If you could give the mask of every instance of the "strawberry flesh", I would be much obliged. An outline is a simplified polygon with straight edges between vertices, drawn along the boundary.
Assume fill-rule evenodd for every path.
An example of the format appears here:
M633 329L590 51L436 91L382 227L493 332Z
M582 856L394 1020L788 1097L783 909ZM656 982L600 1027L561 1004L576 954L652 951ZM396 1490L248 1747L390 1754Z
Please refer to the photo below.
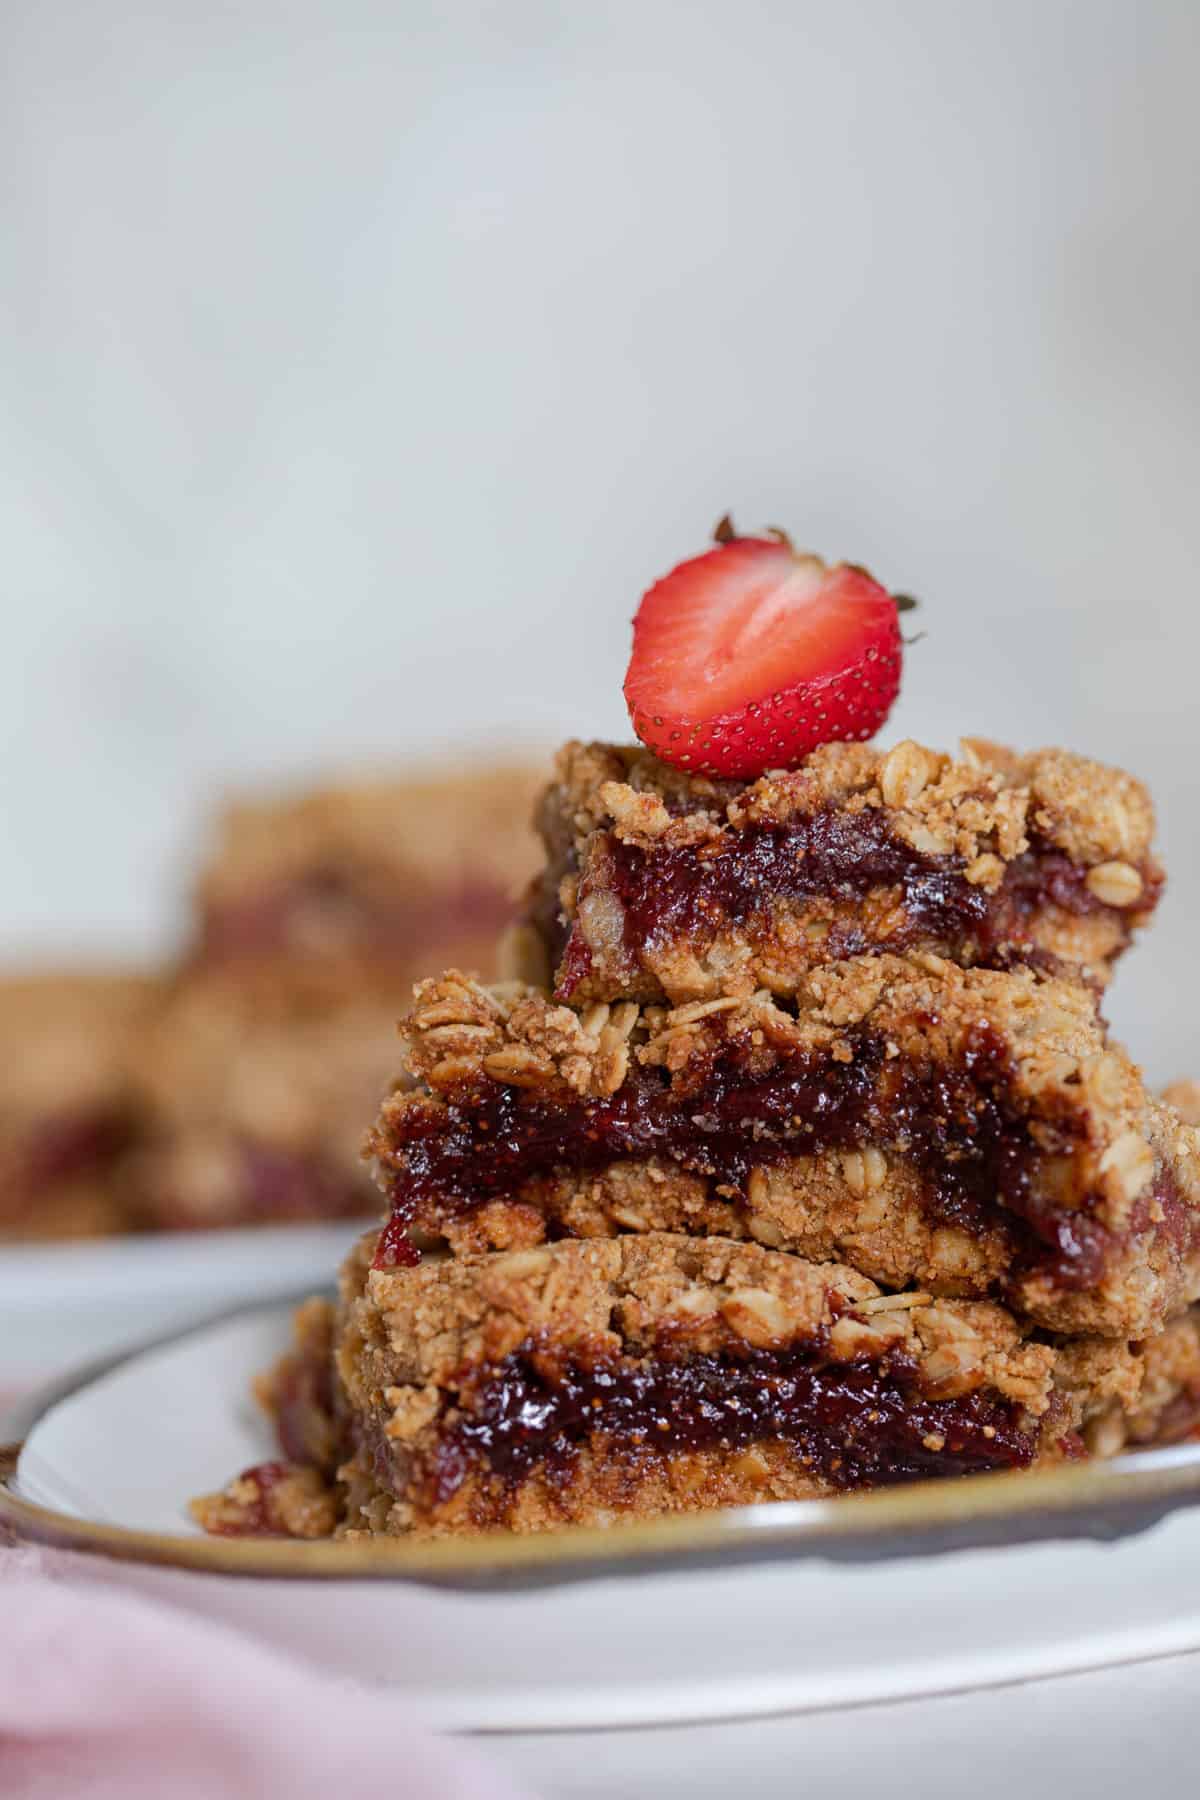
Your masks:
M636 733L662 760L693 773L750 779L768 769L793 767L823 742L867 739L882 725L898 693L902 651L896 600L864 570L848 564L829 567L816 557L796 553L784 539L733 537L675 569L646 592L634 621L634 645L624 690Z

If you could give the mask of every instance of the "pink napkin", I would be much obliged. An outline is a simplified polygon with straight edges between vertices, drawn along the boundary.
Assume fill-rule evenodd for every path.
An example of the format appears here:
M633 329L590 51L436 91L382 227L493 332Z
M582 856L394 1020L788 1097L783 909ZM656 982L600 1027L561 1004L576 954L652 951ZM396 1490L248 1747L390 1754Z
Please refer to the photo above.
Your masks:
M471 1748L432 1736L406 1713L396 1694L326 1676L216 1624L81 1577L66 1558L0 1547L0 1794L7 1800L268 1800L277 1795L299 1800L522 1800L521 1792Z

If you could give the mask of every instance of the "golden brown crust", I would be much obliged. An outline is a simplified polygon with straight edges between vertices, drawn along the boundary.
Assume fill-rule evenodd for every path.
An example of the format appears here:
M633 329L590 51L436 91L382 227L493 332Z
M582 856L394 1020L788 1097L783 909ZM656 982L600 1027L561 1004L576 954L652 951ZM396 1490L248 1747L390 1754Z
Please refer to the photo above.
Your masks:
M1091 998L1071 984L1021 971L962 970L941 958L918 955L862 957L812 971L788 1005L764 991L668 1009L625 1002L576 1008L556 1004L536 989L513 983L486 987L457 969L417 985L412 1011L399 1023L409 1074L448 1097L486 1081L591 1097L612 1094L626 1077L631 1059L682 1076L690 1065L706 1070L720 1041L753 1033L762 1050L758 1073L790 1052L813 1050L848 1065L861 1032L896 1043L898 1055L949 1064L960 1057L965 1040L983 1021L1002 1038L1011 1057L1018 1093L1032 1102L1079 1100L1078 1083L1085 1082L1108 1118L1133 1119L1147 1104L1140 1076L1123 1052L1107 1044Z
M561 949L559 917L571 931L567 955L558 972L561 993L576 1003L621 999L686 1001L748 992L761 985L786 995L821 961L870 949L927 949L963 962L1045 961L1092 986L1104 986L1112 962L1153 909L1162 875L1150 852L1155 822L1148 794L1135 778L1059 749L1017 755L976 739L964 744L958 761L908 741L886 752L861 744L832 744L815 751L798 770L741 784L691 777L662 765L646 750L571 742L561 752L538 815L549 864L529 902L536 934L523 940L524 962L503 970L544 980L536 959ZM964 913L934 918L924 889L912 901L894 877L851 891L838 881L804 897L772 891L770 876L754 871L747 878L759 893L750 916L732 915L710 894L699 920L688 925L670 913L651 930L630 921L613 857L633 850L655 870L672 851L695 854L708 866L734 854L747 827L787 828L829 813L883 830L883 839L985 895L995 895L1031 848L1066 859L1080 876L1081 902L1065 907L1060 883L1012 918L993 943Z
M765 994L664 1008L598 1005L578 1012L516 985L488 990L456 973L420 985L413 1013L402 1025L411 1073L425 1086L416 1094L397 1092L385 1103L371 1141L385 1187L404 1177L404 1138L414 1118L458 1106L466 1118L500 1088L523 1090L550 1104L605 1100L647 1069L703 1110L710 1070L726 1045L750 1046L748 1072L762 1078L795 1057L818 1057L835 1087L881 1042L888 1052L877 1080L889 1083L895 1070L948 1071L969 1067L981 1021L1003 1068L1003 1099L1037 1193L1064 1219L1079 1207L1111 1237L1103 1270L1082 1287L1063 1282L1045 1251L1013 1267L1012 1217L998 1205L991 1226L941 1219L922 1204L923 1178L902 1130L878 1124L850 1149L797 1143L794 1155L766 1154L741 1191L704 1172L686 1172L667 1157L616 1157L607 1166L577 1167L565 1142L562 1163L457 1218L431 1203L419 1222L463 1248L537 1242L547 1220L581 1235L663 1229L745 1236L808 1256L841 1258L893 1287L916 1281L943 1294L999 1293L1050 1329L1126 1337L1147 1335L1200 1291L1200 1134L1146 1094L1138 1069L1105 1037L1088 995L1074 985L1032 975L970 970L920 956L864 958L814 971L789 1007ZM1159 1197L1163 1181L1171 1188L1170 1208Z
M605 1446L584 1445L577 1453L572 1479L565 1485L536 1470L498 1506L484 1481L472 1476L454 1499L433 1515L421 1512L380 1480L374 1458L361 1449L350 1456L339 1472L340 1521L334 1535L351 1541L375 1536L416 1537L468 1536L495 1529L523 1533L654 1520L674 1515L764 1503L829 1498L829 1485L804 1471L786 1445L764 1442L734 1457L709 1450L665 1454L630 1478L626 1463L609 1455Z
M946 1398L988 1386L1040 1417L1050 1405L1055 1355L1047 1346L1028 1342L1012 1315L988 1301L937 1301L916 1291L891 1295L847 1265L816 1263L742 1242L653 1233L588 1242L566 1240L508 1254L427 1259L414 1269L362 1268L377 1235L371 1234L343 1272L338 1369L352 1407L362 1406L384 1384L419 1390L395 1434L405 1437L412 1406L422 1407L429 1390L455 1382L472 1366L498 1362L530 1338L565 1345L600 1343L617 1354L651 1354L664 1336L696 1353L715 1353L740 1345L772 1350L827 1334L831 1361L850 1362L900 1350L913 1360L924 1392Z

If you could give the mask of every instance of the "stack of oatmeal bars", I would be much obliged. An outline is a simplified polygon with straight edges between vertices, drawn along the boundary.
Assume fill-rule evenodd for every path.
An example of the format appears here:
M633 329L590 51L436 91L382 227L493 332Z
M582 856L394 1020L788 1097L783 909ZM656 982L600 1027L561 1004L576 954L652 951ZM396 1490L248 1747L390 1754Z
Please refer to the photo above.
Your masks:
M1083 1458L1187 1434L1200 1418L1200 1334L1188 1309L1200 1293L1200 1132L1147 1090L1099 1011L1116 960L1152 915L1162 887L1149 796L1133 777L1060 750L1023 756L974 740L954 759L906 742L886 752L855 743L824 746L793 772L729 782L680 773L641 749L568 744L538 808L546 862L510 948L522 978L489 988L456 971L421 983L402 1031L406 1078L385 1102L369 1142L389 1213L343 1266L336 1309L314 1301L300 1314L298 1345L264 1384L286 1457L196 1505L209 1529L443 1534L611 1521Z

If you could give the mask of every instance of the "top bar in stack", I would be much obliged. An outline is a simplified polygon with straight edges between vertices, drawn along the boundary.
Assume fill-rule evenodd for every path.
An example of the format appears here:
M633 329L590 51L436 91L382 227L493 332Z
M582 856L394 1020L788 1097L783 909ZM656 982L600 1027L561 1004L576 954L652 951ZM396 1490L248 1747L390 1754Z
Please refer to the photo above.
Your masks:
M371 1143L394 1213L383 1240L382 1262L413 1260L409 1229L438 1233L459 1250L522 1247L552 1237L663 1231L745 1238L818 1260L840 1259L892 1290L914 1283L935 1294L1000 1297L1048 1330L1140 1339L1200 1293L1200 1133L1146 1093L1138 1069L1107 1039L1086 989L1032 972L971 971L926 954L861 957L810 972L787 1003L763 992L666 1008L625 1003L575 1010L519 985L489 990L455 973L420 986L414 1013L403 1025L410 1071L424 1086L386 1100Z
M1150 851L1155 819L1147 792L1135 778L1059 749L1019 755L980 740L967 740L957 761L907 741L886 752L861 744L836 743L812 752L796 770L745 782L708 779L670 768L644 749L568 743L538 814L549 863L532 896L521 972L574 1004L630 999L679 1003L766 989L789 996L813 966L869 952L931 951L958 963L1004 969L1025 963L1101 989L1136 928L1152 916L1164 878Z
M421 779L365 781L258 800L242 798L227 808L197 892L198 959L210 967L265 957L334 964L365 974L371 987L378 988L380 968L401 967L406 978L449 961L491 972L496 936L512 917L517 896L536 865L535 841L527 823L538 783L530 769L504 766L487 770L468 767Z

